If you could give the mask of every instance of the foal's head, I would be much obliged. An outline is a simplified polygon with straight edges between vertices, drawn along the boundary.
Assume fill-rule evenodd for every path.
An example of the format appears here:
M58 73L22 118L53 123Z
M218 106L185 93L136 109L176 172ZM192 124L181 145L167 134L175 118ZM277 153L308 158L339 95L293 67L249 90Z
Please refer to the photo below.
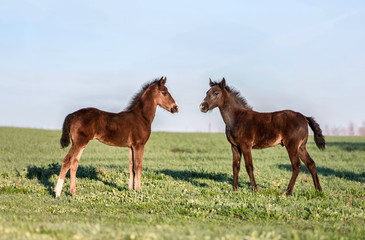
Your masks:
M222 96L226 94L226 83L224 77L220 83L213 83L210 78L210 83L209 83L211 88L207 91L206 96L202 102L200 106L200 110L205 113L210 110L223 105L224 101L224 96Z
M155 89L154 95L156 103L161 107L172 113L174 113L178 112L179 109L178 106L175 101L172 97L167 88L165 85L166 81L166 76L165 78L161 77L161 79L156 82L157 86Z
M224 107L227 103L240 108L251 109L253 108L249 105L248 106L246 99L243 97L241 95L237 90L226 85L226 82L224 78L223 78L221 82L212 82L210 79L210 87L211 87L206 94L206 96L200 106L200 110L205 113L206 112L215 108L216 107Z

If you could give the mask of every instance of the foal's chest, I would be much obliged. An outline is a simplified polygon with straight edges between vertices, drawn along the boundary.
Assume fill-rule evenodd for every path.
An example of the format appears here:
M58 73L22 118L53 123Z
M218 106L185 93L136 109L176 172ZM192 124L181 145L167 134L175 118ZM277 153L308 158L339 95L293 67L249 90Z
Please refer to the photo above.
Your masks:
M226 135L227 139L232 145L237 146L239 145L238 140L234 133L234 131L228 127L226 125Z

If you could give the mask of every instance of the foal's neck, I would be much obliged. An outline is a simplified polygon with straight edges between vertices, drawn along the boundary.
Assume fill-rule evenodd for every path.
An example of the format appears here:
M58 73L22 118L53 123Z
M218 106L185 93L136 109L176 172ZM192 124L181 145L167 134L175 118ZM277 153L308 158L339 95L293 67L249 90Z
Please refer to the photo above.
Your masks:
M147 121L149 125L151 125L154 119L157 107L157 105L152 97L148 95L148 92L146 95L141 97L142 98L140 103L138 107L137 106L136 111L140 113L145 120Z
M228 128L229 126L229 128L233 126L236 120L235 112L239 111L237 110L242 110L242 107L241 107L234 102L234 99L232 99L229 97L227 97L223 105L219 107L220 112L225 123Z
M138 101L135 104L135 105L129 110L135 114L139 115L146 121L147 125L151 125L154 119L157 107L157 105L155 101L152 96L152 93L150 89L147 89L140 97Z
M224 122L225 122L226 126L231 127L233 126L235 120L234 117L234 108L233 110L231 106L226 106L222 107L219 107L220 112Z

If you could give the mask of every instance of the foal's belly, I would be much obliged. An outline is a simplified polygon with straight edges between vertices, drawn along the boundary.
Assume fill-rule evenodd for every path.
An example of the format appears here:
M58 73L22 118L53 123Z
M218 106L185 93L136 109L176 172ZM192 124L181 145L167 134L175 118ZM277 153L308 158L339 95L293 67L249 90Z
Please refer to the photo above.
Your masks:
M128 144L128 141L113 141L109 140L96 137L94 139L98 140L100 142L110 146L127 147L131 146L131 144Z
M95 135L94 139L95 139L107 145L113 146L124 147L128 147L132 145L130 137L126 134L125 135L119 134L114 134L108 133L110 134L103 134L105 135L99 134L100 135Z
M282 138L279 134L278 136L274 138L264 139L259 139L254 141L253 144L252 148L255 149L259 149L271 147L276 146L280 144L284 144L282 142Z

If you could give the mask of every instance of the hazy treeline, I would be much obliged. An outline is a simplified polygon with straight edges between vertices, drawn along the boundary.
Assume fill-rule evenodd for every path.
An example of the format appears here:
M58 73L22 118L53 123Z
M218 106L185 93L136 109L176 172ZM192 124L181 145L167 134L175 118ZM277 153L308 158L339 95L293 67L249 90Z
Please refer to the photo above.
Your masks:
M365 136L365 120L360 127L356 127L351 121L347 127L339 126L329 127L331 126L325 125L323 129L324 135L337 136Z

